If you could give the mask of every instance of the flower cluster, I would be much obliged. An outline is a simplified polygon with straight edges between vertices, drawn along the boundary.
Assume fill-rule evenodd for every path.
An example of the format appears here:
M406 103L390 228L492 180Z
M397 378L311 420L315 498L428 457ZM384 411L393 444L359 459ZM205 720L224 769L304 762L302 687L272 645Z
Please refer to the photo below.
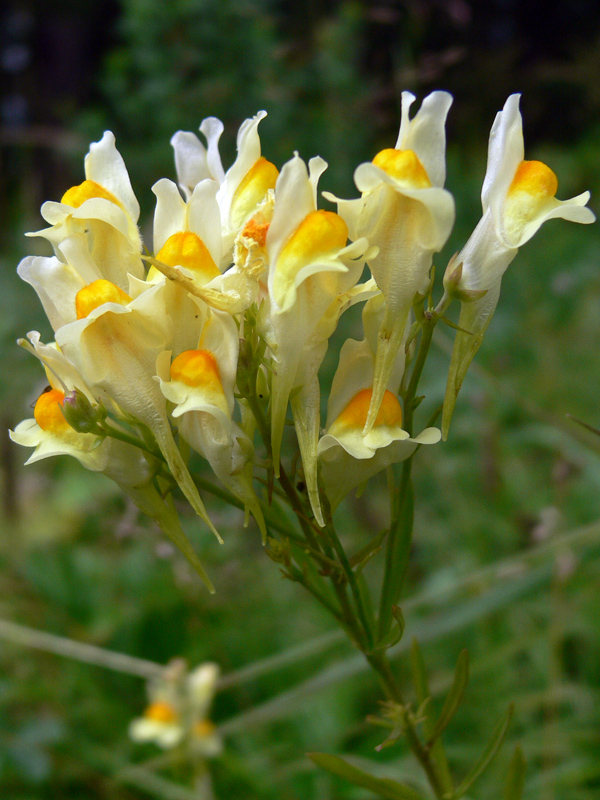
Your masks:
M445 187L445 121L452 99L446 92L433 92L411 119L412 94L404 93L398 142L355 170L359 199L337 200L337 212L317 208L318 182L327 164L318 156L305 163L297 154L279 169L262 155L258 127L266 112L245 121L238 132L236 161L225 171L218 151L223 123L210 117L199 126L206 144L191 132L179 132L172 138L178 184L163 178L154 185L153 255L143 248L138 226L139 206L111 132L92 145L85 161L85 181L41 208L48 227L34 234L50 241L54 256L24 258L17 271L36 291L55 333L55 343L43 344L35 331L23 345L44 364L50 388L36 402L34 418L22 421L11 435L16 442L36 448L28 462L64 452L115 480L141 510L153 517L202 573L201 567L181 528L170 494L175 484L218 538L184 457L190 447L203 457L228 491L267 535L260 501L253 476L260 463L254 454L255 432L262 434L272 475L278 477L286 416L291 408L309 504L317 524L324 525L323 497L333 509L347 493L387 466L410 457L419 445L436 443L442 434L431 427L414 436L404 428L400 394L415 329L412 310L430 292L432 257L445 245L454 221L454 200ZM446 432L458 389L496 306L502 274L520 247L546 219L559 216L579 222L592 222L587 193L562 203L555 199L556 178L546 165L524 161L518 95L512 95L493 126L483 197L483 218L446 273L444 298L459 297L463 307L448 382L444 418ZM321 431L319 370L342 312L363 301L364 339L344 342L328 402L325 430ZM372 276L363 281L367 264Z

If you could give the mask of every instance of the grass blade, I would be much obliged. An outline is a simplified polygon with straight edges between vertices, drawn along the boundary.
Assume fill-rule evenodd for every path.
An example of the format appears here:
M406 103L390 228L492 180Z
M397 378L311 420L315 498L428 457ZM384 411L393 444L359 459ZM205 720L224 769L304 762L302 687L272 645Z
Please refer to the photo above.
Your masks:
M330 773L347 780L353 784L367 789L388 800L423 800L422 796L412 789L393 780L377 778L353 766L339 756L323 753L307 753L308 757L316 764Z

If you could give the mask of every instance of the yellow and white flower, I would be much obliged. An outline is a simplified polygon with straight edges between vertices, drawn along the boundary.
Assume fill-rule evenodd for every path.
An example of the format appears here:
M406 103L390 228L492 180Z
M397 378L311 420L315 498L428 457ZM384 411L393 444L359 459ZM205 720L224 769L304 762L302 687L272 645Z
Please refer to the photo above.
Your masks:
M208 461L218 478L244 505L254 516L266 540L266 530L260 505L252 486L252 468L253 444L240 427L233 421L234 395L239 345L237 325L227 313L209 310L196 349L181 352L171 363L170 353L162 353L157 362L157 369L162 392L174 406L171 413L183 438Z
M220 671L216 664L209 662L202 664L190 673L186 673L184 661L178 660L171 663L165 671L164 676L148 684L149 703L142 717L133 720L129 728L130 737L137 742L152 742L166 750L186 744L192 757L213 758L221 754L223 747L222 740L215 726L208 717Z
M56 340L61 350L83 377L97 397L108 404L114 401L121 410L149 428L157 442L173 476L196 512L207 524L216 536L220 538L208 516L197 490L173 438L166 410L166 401L155 378L157 356L167 349L172 337L172 321L166 314L162 293L169 290L163 281L152 286L133 299L113 284L100 280L88 285L78 291L75 298L76 320L59 328L56 333Z
M97 432L79 432L67 422L65 404L79 404L78 395L82 396L85 406L92 411L98 408L97 400L79 372L65 357L55 344L46 345L41 342L39 333L31 331L28 335L29 341L20 340L21 344L41 361L45 368L50 387L36 401L33 418L24 420L10 433L11 439L22 446L33 447L34 451L25 464L30 464L47 457L66 455L74 457L87 469L104 474L116 483L142 512L154 520L186 557L212 590L212 585L191 544L182 529L171 499L162 497L155 487L153 481L158 465L139 448Z
M258 269L244 265L231 265L231 248L225 244L221 223L221 213L217 199L219 187L216 181L207 178L197 184L187 202L183 200L175 184L167 179L160 179L153 188L157 201L154 223L154 244L156 255L154 259L148 259L154 266L147 278L152 281L156 280L160 271L180 286L183 294L180 298L178 314L193 311L193 306L183 301L187 292L214 307L232 314L242 313L256 300L259 289L259 277L264 268L261 264Z
M365 433L374 425L415 295L426 292L433 255L443 247L453 226L455 213L453 197L443 187L445 179L445 120L453 98L445 92L434 92L425 98L417 115L411 120L408 112L416 97L405 91L402 95L402 118L396 147L380 151L371 162L359 165L355 172L355 184L363 196L355 200L338 200L338 211L347 223L351 240L364 235L378 250L377 255L368 260L373 275L386 300L386 311L379 334L376 358L372 400L365 426Z
M524 161L524 143L518 93L508 98L502 111L497 114L490 136L487 168L482 190L482 217L465 246L450 264L445 277L446 289L461 298L462 306L458 326L468 332L459 331L456 336L446 390L442 426L444 439L447 434L455 402L467 370L481 344L498 302L502 276L522 245L532 237L546 220L558 217L587 225L595 220L593 212L585 207L590 196L588 191L566 201L558 201L555 196L558 186L556 174L540 161Z
M348 493L391 464L400 462L411 456L420 444L436 444L441 438L440 430L429 427L413 438L402 427L402 411L395 389L400 383L404 366L403 350L393 364L391 374L374 424L365 435L364 430L368 412L372 401L375 359L372 347L367 338L361 341L348 339L341 349L339 365L334 378L328 404L326 432L320 440L318 447L322 479L333 510Z
M297 155L283 167L276 186L273 218L265 238L269 265L268 282L268 303L262 315L265 320L265 337L273 355L273 370L271 392L271 420L274 469L278 472L281 441L289 397L297 385L301 360L307 358L306 346L333 304L356 284L362 273L369 244L362 238L348 245L348 228L343 219L333 212L317 210L317 181L327 165L321 158L310 159L308 171L304 162Z
M140 257L142 245L137 223L139 216L139 204L133 192L125 164L115 145L115 136L107 130L100 142L93 143L85 160L85 179L83 183L68 190L59 202L46 202L42 207L42 216L52 227L28 235L41 236L49 240L57 253L62 241L67 237L77 233L85 236L91 256L104 278L125 289L127 285L127 273L140 278L144 276L144 267Z

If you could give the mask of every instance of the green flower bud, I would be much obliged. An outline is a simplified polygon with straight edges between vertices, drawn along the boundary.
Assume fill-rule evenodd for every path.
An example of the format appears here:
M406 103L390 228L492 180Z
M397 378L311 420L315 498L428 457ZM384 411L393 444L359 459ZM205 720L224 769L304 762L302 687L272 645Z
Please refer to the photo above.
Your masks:
M108 414L102 405L93 405L86 396L78 388L66 394L62 409L63 413L70 426L79 433L90 433L103 434L102 425Z

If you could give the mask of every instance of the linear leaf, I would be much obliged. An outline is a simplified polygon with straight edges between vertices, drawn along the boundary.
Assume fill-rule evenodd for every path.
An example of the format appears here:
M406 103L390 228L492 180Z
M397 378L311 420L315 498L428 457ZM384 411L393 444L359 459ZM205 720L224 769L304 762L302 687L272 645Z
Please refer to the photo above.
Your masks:
M504 795L504 800L522 800L526 769L526 765L521 748L517 746L510 764L508 777Z
M507 711L497 727L491 740L479 761L474 766L456 790L451 800L456 800L466 794L472 785L488 766L498 752L505 738L514 710L514 706L511 702Z
M433 741L430 752L432 761L436 764L441 785L444 791L450 795L453 791L454 787L443 742L439 737L435 740L431 739L435 728L435 721L433 717L433 707L430 701L431 697L426 667L420 647L416 638L413 637L410 650L410 660L414 686L419 706L418 716L422 717L425 736Z
M360 786L374 792L387 800L423 800L422 796L410 788L390 779L377 778L353 766L339 756L323 753L307 753L309 758L320 767L337 776L345 779L355 785Z
M468 654L467 650L463 650L459 655L455 670L453 684L447 696L439 718L433 730L430 735L428 744L431 745L441 734L445 729L458 709L463 698L468 681Z

